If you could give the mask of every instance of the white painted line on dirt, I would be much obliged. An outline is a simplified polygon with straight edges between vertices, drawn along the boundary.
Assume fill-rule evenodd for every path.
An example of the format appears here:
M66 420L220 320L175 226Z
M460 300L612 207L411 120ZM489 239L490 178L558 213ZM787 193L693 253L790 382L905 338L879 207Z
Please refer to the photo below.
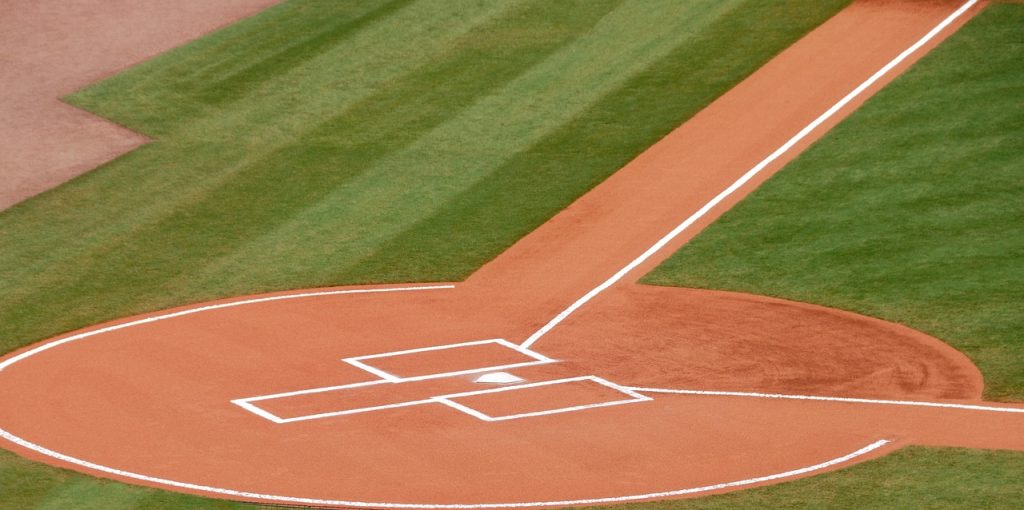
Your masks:
M632 390L643 393L661 393L708 396L727 396L778 399L824 401L854 403L909 406L958 409L976 411L1016 413L1024 413L1024 408L1003 407L939 402L895 400L857 398L851 397L838 397L803 395L723 391L689 390L636 387L628 387Z
M624 387L593 375L588 375L498 388L464 392L433 397L434 401L444 404L483 420L491 422L543 416L639 402L653 400L653 399ZM590 381L612 389L629 396L631 398L596 403L565 407L539 411L500 416L491 416L455 401L455 399L466 397L511 391L518 391L538 387L576 382Z
M344 361L360 369L375 375L390 382L399 382L402 378L364 363L357 358L345 358Z
M493 417L463 404L441 397L434 397L434 402L442 404L486 422L492 422L496 420Z
M232 400L231 402L254 414L255 414L272 422L280 424L286 422L286 420L276 415L256 406L251 404L243 399L239 399L237 400Z
M476 390L444 395L434 398L448 398L448 399L481 395L512 391L517 391L531 388L585 381L590 381L607 387L630 396L634 399L641 400L651 400L651 398L633 390L632 388L619 385L593 375L586 375L538 382L512 386L507 386L482 390Z
M314 414L281 419L280 423L289 423L319 419L377 411L407 407L431 403L434 401L428 400L405 401L405 402L345 410Z
M523 367L558 362L541 354L499 338L473 341L411 349L345 358L342 360L381 379L327 387L322 387L235 399L230 401L246 410L277 423L287 423L404 407L436 402L430 399L403 402L286 418L279 417L251 403L255 402L311 394L345 390L383 384L399 384L453 377L497 370ZM489 344L499 345L522 354L534 360L530 361L408 377L400 377L362 362L361 360L376 359L429 352L470 347ZM628 392L619 387L622 392Z
M398 356L418 353L452 349L491 344L496 344L521 353L538 360L547 361L555 361L539 353L510 342L501 338L495 338L440 345L396 351L387 352L346 358L345 360L355 360L374 359Z
M532 361L492 366L449 372L403 378L392 382L398 383L407 382L413 382L473 374L495 370L525 367L553 363L557 360L539 360L537 361Z
M280 398L308 394L318 393L377 385L394 383L394 381L386 380L375 380L328 387L322 387L264 395L235 399L231 402L250 402Z
M534 361L464 370L404 378L383 379L333 386L321 387L235 399L233 402L250 402L296 396L301 395L357 388L383 384L393 384L414 382L467 375L494 370L540 365L555 362L555 360L548 361Z
M592 375L588 375L480 390L434 396L427 399L423 399L356 408L283 418L252 404L252 402L306 394L368 386L374 384L384 384L408 382L408 380L387 381L383 380L336 387L302 390L280 394L237 399L230 401L243 408L275 423L282 424L393 409L433 403L441 403L488 422L547 415L636 402L647 401L652 399L631 389ZM560 384L583 381L591 381L628 395L629 399L619 400L512 415L493 417L453 401L458 398Z
M661 492L614 497L555 501L465 504L427 504L372 502L320 499L272 495L207 486L145 475L100 465L47 449L0 429L0 437L27 449L75 465L113 475L160 485L233 497L292 504L339 506L367 508L454 509L522 508L597 504L623 502L691 494L740 487L807 474L847 462L870 453L890 443L884 438L848 454L814 465L769 475L712 485Z
M14 364L27 358L58 346L89 337L126 328L183 316L203 312L244 305L274 301L313 297L351 294L400 292L428 290L453 289L455 285L441 285L362 289L354 289L300 293L257 298L205 306L140 319L74 335L50 342L7 359L0 363L0 372Z
M556 361L541 354L503 339L497 338L425 347L344 358L343 361L391 382L408 382L469 374L504 368L513 368L545 363L552 363ZM517 352L537 361L484 367L412 377L403 377L394 375L363 362L365 360L393 357L429 352L470 347L491 344L495 344Z
M346 358L346 360L354 360L373 359L398 356L417 353L452 349L496 343L501 343L504 339L485 339L449 344L438 345L425 347L379 353Z
M528 348L566 318L596 296L614 284L657 252L768 166L802 140L815 129L852 101L886 74L933 38L975 4L978 0L969 0L916 42L876 72L769 155L659 240L655 244L608 279L577 300L525 340L521 345Z

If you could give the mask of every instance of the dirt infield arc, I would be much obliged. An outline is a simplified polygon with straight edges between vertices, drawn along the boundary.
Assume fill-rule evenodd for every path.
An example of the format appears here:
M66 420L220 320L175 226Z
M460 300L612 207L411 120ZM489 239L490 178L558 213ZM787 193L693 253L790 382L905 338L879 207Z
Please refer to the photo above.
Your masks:
M823 307L742 294L640 286L634 281L982 7L974 4L862 1L843 11L463 283L323 289L232 299L116 321L37 344L0 360L0 433L11 449L45 462L136 483L236 499L334 506L472 508L592 504L704 494L758 485L838 468L910 443L1024 450L1024 407L980 402L982 377L965 356L934 338L898 325ZM523 380L502 387L475 383L475 378L499 370Z

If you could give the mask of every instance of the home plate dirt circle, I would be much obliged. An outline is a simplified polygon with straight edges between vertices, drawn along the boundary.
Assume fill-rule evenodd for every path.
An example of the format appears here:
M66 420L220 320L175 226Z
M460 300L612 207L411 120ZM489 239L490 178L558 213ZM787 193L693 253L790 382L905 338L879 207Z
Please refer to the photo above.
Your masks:
M450 399L497 418L619 401L626 403L489 422L438 402L279 423L240 408L235 399L388 380L342 360L362 356L361 364L414 380L294 395L253 402L287 420L487 389L472 381L480 372L445 375L480 368L528 364L506 369L532 383L595 375L581 372L582 364L536 359L497 343L443 342L457 347L423 351L422 338L449 338L431 330L412 336L399 321L364 315L379 307L401 317L429 316L422 308L435 308L435 317L446 317L451 308L437 301L455 292L442 288L386 293L342 294L260 302L160 316L74 340L9 364L0 374L0 390L6 403L1 421L7 433L72 457L128 473L241 492L375 505L517 504L627 498L745 480L806 467L854 452L880 438L821 425L820 410L808 409L799 420L778 418L775 406L751 406L750 402L677 395L641 400L610 387L583 380ZM388 350L400 354L366 358Z
M645 360L631 367L609 349L586 349L586 357L561 356L574 347L563 338L596 339L608 325L588 320L566 325L547 351L475 334L487 326L457 317L474 316L475 291L443 285L394 288L352 288L266 296L206 304L118 322L45 343L5 359L0 376L3 436L47 460L138 483L254 500L364 506L540 506L624 501L729 490L813 473L881 453L892 442L906 442L936 418L955 423L968 413L960 409L919 409L829 401L786 400L706 394L670 394L633 388L632 383L675 385L686 364ZM502 386L475 384L479 375L501 370L525 380ZM909 353L932 341L914 332L875 338L912 344ZM963 422L979 438L1015 422ZM863 317L859 328L900 328ZM737 325L737 339L753 334L749 326ZM629 292L607 303L636 301ZM947 423L943 429L953 435L966 433ZM807 310L800 321L811 321L817 310ZM936 357L942 358L943 346L935 340Z

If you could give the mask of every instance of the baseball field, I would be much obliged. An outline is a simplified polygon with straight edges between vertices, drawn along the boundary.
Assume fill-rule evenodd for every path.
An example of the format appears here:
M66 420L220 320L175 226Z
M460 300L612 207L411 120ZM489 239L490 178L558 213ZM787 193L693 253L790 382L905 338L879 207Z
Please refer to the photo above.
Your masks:
M169 36L145 55L102 51L111 61L84 67L62 101L98 116L110 136L72 140L58 157L2 145L12 175L59 164L79 176L28 198L6 189L12 205L0 217L0 482L0 508L247 508L255 504L421 508L474 508L611 504L667 508L1019 508L1024 494L1024 178L1024 5L1012 2L753 0L503 2L394 0L357 2L290 1L259 10L193 11L210 25ZM73 18L37 9L38 30L98 33ZM60 122L44 117L27 139L61 138ZM518 381L494 387L470 379L500 370ZM8 77L2 83L29 96L37 82ZM24 62L45 60L23 37ZM165 25L194 22L168 16Z

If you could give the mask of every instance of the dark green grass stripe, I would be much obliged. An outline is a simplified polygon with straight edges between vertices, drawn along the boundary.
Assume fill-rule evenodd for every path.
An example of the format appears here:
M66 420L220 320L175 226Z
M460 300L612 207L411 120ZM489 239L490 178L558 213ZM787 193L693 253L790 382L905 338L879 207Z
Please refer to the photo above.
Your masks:
M336 13L321 19L330 23L324 29L312 32L280 50L240 70L225 74L218 68L214 68L205 73L192 83L201 87L190 95L205 103L217 105L241 98L264 82L275 78L323 53L327 49L340 44L353 33L402 8L415 0L388 0L367 11L355 13L348 12ZM353 6L365 6L367 2L353 2ZM214 76L222 76L211 81L205 80Z
M1024 254L1024 99L1024 5L992 5L810 149L644 279L651 283L740 290L830 305L903 323L937 336L969 355L985 375L987 398L1024 399Z
M387 155L397 151L565 45L572 42L618 4L620 0L602 0L583 4L534 2L467 33L443 58L405 77L335 117L328 117L322 124L232 175L200 200L186 202L188 206L155 223L97 247L83 259L71 259L49 268L66 276L62 284L80 298L66 300L63 305L69 310L93 310L94 302L90 295L105 294L108 307L127 296L158 296L169 291L168 283L220 256L234 252L251 239L284 223L295 213L313 205ZM52 304L52 289L42 288L6 298L0 312L0 322L16 314L22 323L26 317L46 317ZM197 155L217 147L184 146L170 142L158 142L146 148L147 152L162 152L171 160L178 154ZM519 42L514 51L504 51L512 31ZM82 260L95 261L83 267Z
M702 36L681 45L550 136L519 154L481 181L444 205L441 210L417 223L352 267L344 268L336 277L342 281L452 281L464 278L580 196L746 76L846 3L842 0L827 2L810 1L790 2L783 6L751 0L738 9L745 11L743 16L724 16L701 32ZM735 34L758 34L754 37L739 37Z
M291 70L340 42L357 30L397 9L403 0L367 0L356 2L316 1L286 1L260 13L250 19L168 52L66 98L69 103L94 111L136 130L157 136L165 133L174 125L181 125L210 111L207 104L241 96L261 83L275 78L275 64Z

